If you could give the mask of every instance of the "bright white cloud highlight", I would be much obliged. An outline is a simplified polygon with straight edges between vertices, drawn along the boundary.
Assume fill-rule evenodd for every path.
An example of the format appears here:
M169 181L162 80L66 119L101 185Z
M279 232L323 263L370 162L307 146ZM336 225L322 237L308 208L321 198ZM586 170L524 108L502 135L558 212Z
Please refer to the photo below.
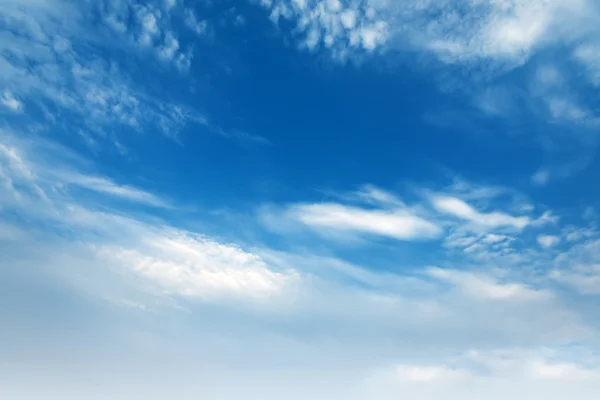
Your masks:
M334 57L340 60L346 60L351 54L371 52L385 45L389 37L388 24L386 20L378 15L378 9L367 4L364 9L358 3L348 3L344 1L324 1L306 0L289 2L280 0L260 2L270 10L270 17L273 22L277 23L282 19L294 21L295 25L294 34L299 37L301 45L311 50L319 48L328 49Z
M372 210L332 203L297 205L290 208L286 213L291 218L316 229L330 229L336 231L383 236L404 240L435 237L441 233L440 228L434 224L405 210Z
M130 249L113 246L98 249L99 256L125 268L132 270L174 295L211 300L233 297L265 300L272 295L279 294L288 284L292 284L297 279L293 273L279 272L272 271L259 257L231 245L223 244L207 238L182 234L144 239L145 244L138 248Z
M521 230L530 223L529 217L515 217L502 212L497 212L483 213L478 211L468 204L460 199L448 196L432 196L431 201L434 208L439 211L471 222L475 225L488 228L505 227L510 227Z

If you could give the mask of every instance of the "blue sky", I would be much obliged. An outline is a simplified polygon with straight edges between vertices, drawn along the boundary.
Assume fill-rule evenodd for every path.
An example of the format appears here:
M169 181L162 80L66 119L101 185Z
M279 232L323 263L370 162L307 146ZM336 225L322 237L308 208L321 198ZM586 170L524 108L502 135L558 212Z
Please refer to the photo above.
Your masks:
M600 391L600 206L599 163L600 5L596 0L420 0L402 1L380 0L155 0L0 0L0 367L0 397L10 399L283 399L506 399L595 399Z

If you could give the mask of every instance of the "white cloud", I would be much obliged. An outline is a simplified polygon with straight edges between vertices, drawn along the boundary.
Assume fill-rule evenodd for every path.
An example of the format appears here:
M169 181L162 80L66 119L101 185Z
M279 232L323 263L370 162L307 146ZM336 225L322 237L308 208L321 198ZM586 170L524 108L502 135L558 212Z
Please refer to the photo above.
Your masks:
M438 279L450 282L466 294L474 299L481 300L489 300L508 301L512 300L521 301L534 301L548 299L550 295L548 292L533 289L523 284L517 283L501 283L489 276L482 276L469 272L453 270L446 270L438 268L430 268L427 272L427 274Z
M469 371L455 369L444 366L421 366L401 365L394 367L394 372L397 374L398 380L428 384L434 384L441 381L450 381L463 380L471 377Z
M138 7L136 13L140 27L140 31L138 35L138 43L144 47L148 47L154 44L155 38L160 35L158 24L158 20L160 17L160 11L156 10L152 10L145 7Z
M445 61L468 61L480 58L488 58L519 63L524 61L535 48L548 39L547 33L561 12L561 3L556 1L523 1L517 0L505 2L480 2L470 1L451 3L447 3L446 7L442 6L442 16L436 21L432 21L433 28L425 39L434 51L438 52ZM466 11L462 15L458 13L460 7L466 7Z
M600 376L600 371L585 369L575 364L569 363L542 362L538 361L533 363L530 372L534 378L545 380L567 379L568 380L579 380L598 379Z
M574 270L561 271L555 270L549 275L558 282L574 288L581 293L587 295L600 295L600 264L596 265L575 267Z
M168 32L165 36L164 46L158 49L158 54L161 59L165 61L169 61L173 60L179 49L179 41L174 37L172 33Z
M521 398L525 392L528 398L540 398L556 400L566 397L571 397L583 400L593 399L598 386L596 380L600 375L597 357L591 351L569 350L563 351L558 348L514 348L491 350L474 350L436 361L407 362L403 360L386 368L381 368L373 375L368 398L387 399L402 398L432 400L441 399L464 399L468 400L484 398L498 400L509 398Z
M302 225L331 239L351 241L382 236L402 240L442 238L445 248L454 253L459 249L464 255L481 262L499 260L513 264L525 262L531 257L515 249L513 243L526 226L538 227L558 220L548 210L536 219L532 214L535 208L522 194L506 188L474 185L459 180L441 192L420 188L406 194L422 196L429 201L407 205L393 193L371 185L363 185L357 191L346 193L326 192L328 196L338 200L313 203L298 203L277 207L263 207L259 212L262 222L270 229L280 233L303 234ZM518 217L503 211L480 212L462 199L468 199L482 209L501 208L526 214Z
M216 375L230 382L240 365L240 375L252 382L243 392L263 398L304 398L306 381L297 375L315 373L314 382L323 382L322 370L339 372L339 386L311 384L312 398L397 398L401 395L437 399L440 395L481 398L491 387L503 387L503 395L516 395L515 383L532 389L528 393L543 393L544 388L536 382L568 388L595 382L598 364L573 352L550 354L540 347L598 337L596 331L582 316L591 315L552 292L544 283L507 271L495 275L485 263L475 270L463 271L462 259L446 269L409 269L402 258L395 259L398 268L380 271L372 263L363 267L329 256L319 256L313 247L306 254L281 252L261 247L241 247L232 240L199 234L141 214L134 216L121 209L100 211L73 193L48 191L52 207L39 200L23 205L2 205L1 212L13 213L43 229L35 234L24 224L25 232L0 243L0 249L6 264L24 271L44 272L44 288L51 284L48 278L77 287L77 296L68 299L93 320L99 317L85 307L102 299L102 316L114 312L115 322L102 320L101 344L122 340L127 344L109 353L86 335L86 352L32 354L31 361L48 356L54 366L78 356L92 361L97 369L100 355L88 352L99 347L111 368L123 368L125 355L136 357L132 349L139 349L146 366L167 364L174 375L191 370L192 382L205 379L213 386L201 385L192 393L235 398L230 385L213 381ZM392 213L403 204L391 193L368 186L349 197L383 208L375 209L342 204L342 214L358 210L358 215L372 220L351 223L355 228L385 235L396 235L395 226L382 228L369 212ZM15 147L4 152L14 165L12 174L36 181L44 177L26 151ZM174 394L166 375L154 371L155 389ZM491 246L510 240L498 234L486 233L477 239ZM130 396L138 391L122 383L111 386L113 396L121 389ZM97 186L96 177L113 192L115 184L96 174L89 186ZM52 342L45 329L18 337L30 339L35 332L43 332L42 347ZM277 393L272 377L285 380L287 389ZM68 312L52 323L72 331L66 320ZM30 378L38 370L11 366ZM10 387L25 390L30 387L12 378ZM501 352L516 346L528 346L527 352ZM211 366L210 373L196 370L200 361ZM297 382L300 395L290 393L289 385ZM89 370L96 377L116 376ZM86 370L86 363L78 363L78 370ZM32 299L47 299L41 292Z
M26 196L33 196L29 201L37 199L51 200L47 198L52 194L60 199L69 194L75 196L74 189L85 189L107 196L154 207L171 208L169 202L152 193L127 185L121 185L108 178L91 173L74 172L73 167L87 164L65 148L49 145L43 142L28 141L5 134L0 134L0 138L7 144L0 144L0 182L3 180L8 191L12 193L12 198L24 202L23 206L28 207ZM75 166L70 164L73 160L76 160Z
M545 211L541 216L533 220L530 224L531 226L535 226L537 227L546 225L551 224L556 224L559 220L560 218L552 213L551 211Z
M350 199L354 197L358 198L359 200L368 204L372 204L377 205L384 207L397 207L401 208L406 206L393 194L389 192L377 187L373 185L365 185L353 195L355 196L345 196Z
M586 70L588 74L588 78L591 83L596 86L600 85L600 45L596 43L586 43L577 47L574 51L574 57Z
M412 213L408 208L397 208L371 209L337 203L315 203L311 204L296 204L288 207L280 214L284 219L302 224L317 231L363 235L383 236L400 240L410 240L434 238L441 233L441 229L436 224ZM385 202L390 200L384 198Z
M550 248L555 246L560 243L561 239L560 237L552 235L539 235L538 234L537 239L538 244L544 248Z
M23 104L17 99L14 96L11 92L6 90L0 99L0 104L1 104L7 108L14 112L20 112L23 108Z
M502 212L498 212L482 213L476 210L465 202L457 198L449 196L436 195L431 197L430 200L434 208L440 212L454 216L471 222L477 226L493 228L506 226L521 230L530 223L530 218L523 216L518 218Z
M191 9L185 9L185 15L184 19L186 26L197 34L202 35L206 34L208 27L208 22L205 20L198 20L195 12Z
M0 83L6 88L4 99L15 108L15 101L30 103L41 110L47 121L40 121L45 129L51 130L57 125L66 130L85 138L86 143L93 145L108 140L117 143L118 139L106 131L107 126L121 125L127 128L141 130L147 125L158 126L169 136L176 137L179 130L189 122L201 120L201 116L190 110L175 112L186 108L150 96L145 89L136 87L118 61L110 57L102 58L95 56L96 52L110 53L121 46L127 47L135 26L125 26L126 31L116 35L125 35L127 40L108 38L101 28L86 20L88 3L65 3L55 9L48 9L46 2L28 2L20 4L10 2L3 11L11 23L7 30L12 39L2 42L3 50L0 62L10 66L10 71L0 75ZM161 43L161 23L164 13L156 9L135 6L136 14L131 17L140 18L139 30L156 51L169 57L170 62L183 71L191 63L191 54L177 50L180 44L170 39L168 43ZM113 8L107 6L107 11L101 17L118 17L127 21L126 8ZM69 23L58 24L53 12L68 16ZM74 47L66 37L81 45ZM28 16L36 16L35 25ZM82 52L89 47L95 51ZM167 30L166 39L171 38Z
M356 11L352 9L347 9L340 15L340 19L343 25L347 30L352 29L356 26L357 22L357 11Z
M45 200L47 198L46 194L42 188L38 183L36 174L34 170L25 159L21 150L7 144L0 144L0 180L5 192L9 196L0 196L0 205L3 201L14 202L21 202L24 194L36 196L36 198Z
M172 28L171 20L177 5L177 0L165 0L162 8L158 7L153 3L139 3L134 0L123 3L121 7L113 5L113 7L108 6L106 11L101 14L106 23L120 39L142 51L152 51L160 61L172 63L181 72L187 72L187 68L180 68L176 60L186 56L191 60L187 53L182 50L179 42L175 45L174 39L176 34ZM130 11L135 15L135 24L128 23L131 18Z
M293 273L272 271L258 256L244 251L232 245L223 244L207 238L182 233L174 236L163 236L155 238L144 238L146 243L133 249L111 246L98 248L98 255L114 264L133 271L174 295L203 299L209 301L221 299L228 296L262 300L281 293L286 285L295 283L296 277Z
M589 108L575 89L578 85L574 83L574 77L566 70L560 69L555 65L542 65L537 68L536 73L529 83L530 89L530 95L546 110L548 117L552 122L559 123L563 123L576 124L582 127L595 127L600 123L600 119L594 113L593 108ZM551 171L547 168L541 169L538 172L533 178L534 182L543 185L549 180L551 172L555 172L551 175L570 175L569 169L578 169L582 161L578 160L570 167L563 167L561 171Z
M402 49L409 46L434 52L445 62L469 62L488 59L515 65L525 62L532 52L541 47L562 40L567 41L574 37L594 30L594 26L588 16L596 11L588 0L577 0L566 5L558 0L544 0L476 1L472 0L440 1L393 2L370 0L359 2L348 1L332 3L308 0L299 2L267 1L261 4L270 9L272 20L276 22L281 18L292 20L296 23L296 32L315 36L314 31L324 38L332 38L329 45L323 40L324 47L332 48L333 56L343 60L356 46L369 50L385 45L389 47ZM306 36L299 35L304 41Z
M550 114L554 119L561 120L567 120L584 123L593 120L594 118L588 111L567 97L548 97L546 100Z
M518 242L520 238L517 236L511 236L503 234L487 233L480 233L474 232L470 229L459 228L451 231L449 235L444 238L444 247L448 249L451 254L456 254L456 250L460 250L460 257L467 257L473 262L484 264L521 265L531 262L531 258L529 254L519 250L514 246L514 242Z
M14 213L36 221L38 225L50 225L59 230L66 228L77 232L77 243L85 243L90 239L88 252L112 270L132 271L169 294L207 300L240 297L263 300L282 291L286 285L295 283L298 278L296 273L284 270L275 271L257 255L245 251L238 247L158 223L123 216L101 197L80 196L73 188L84 188L103 195L157 207L172 208L170 204L155 194L127 185L121 185L104 176L74 171L75 167L90 167L66 150L6 135L1 138L8 144L0 144L0 183L6 182L7 188L0 187L0 214ZM105 211L95 209L99 203ZM46 240L58 240L50 235Z
M494 244L502 242L504 242L512 240L513 239L505 235L488 234L483 237L482 242L486 243L487 244Z
M104 177L82 175L77 173L58 171L51 174L55 177L59 177L63 183L80 187L95 191L101 193L139 203L157 207L171 207L164 200L153 194L127 185L120 185Z
M464 258L446 259L447 269L425 269L403 254L391 258L389 269L369 257L366 267L319 255L315 245L304 254L236 246L236 231L223 223L222 230L233 237L225 239L190 231L200 221L184 218L187 230L137 210L135 216L107 201L109 197L160 206L172 204L126 181L118 183L100 174L92 165L36 147L36 136L28 136L29 148L14 135L0 144L0 273L0 300L15 307L0 313L11 326L9 334L0 329L0 342L17 343L3 353L0 392L8 398L32 397L83 398L93 395L112 399L197 396L209 398L420 399L503 399L524 396L548 399L596 399L600 366L593 348L598 339L594 303L586 308L569 290L596 296L599 284L598 245L588 231L573 230L565 238L569 241L588 239L557 261L551 278L563 285L566 293L553 291L544 276L528 277L538 264L517 270L492 268L498 262L477 262L468 256L481 250L502 252L533 219L504 212L484 212L479 210L499 209L498 191L468 187L449 196L433 196L436 215L424 206L409 207L392 193L369 185L337 202L295 203L274 214L275 223L291 221L315 230L409 240L439 237L447 226L454 236L446 238L445 245L464 249ZM48 100L97 127L157 125L166 131L193 118L185 109L153 100L132 89L114 67L82 58L64 43L60 46L64 59L23 79L3 74L13 96L24 101ZM344 50L340 37L364 51L390 43L365 23L382 17L380 13L359 9L364 15L352 15L347 3L327 1L321 14L311 20L319 33L314 45ZM534 46L545 19L531 29L501 19L495 41L505 41L492 54L510 56ZM165 61L189 65L189 60L163 29L149 40L153 52L165 51ZM587 356L563 345L561 351L549 351L551 345L590 341ZM132 309L115 311L110 306L89 300L89 295ZM383 366L392 379L369 381L369 377ZM157 298L181 308L153 311ZM26 61L41 56L15 45ZM99 327L97 340L85 330L88 323ZM308 11L315 3L297 1L293 7ZM153 381L150 389L136 383L141 375ZM483 228L474 233L452 217ZM55 282L65 281L79 289L74 294ZM115 18L116 31L133 34ZM153 11L155 26L159 27L164 14ZM535 221L546 224L553 218L546 214ZM79 197L78 187L93 191ZM14 295L25 301L4 301ZM75 337L60 336L61 328ZM128 356L140 365L123 362ZM336 28L350 31L336 36ZM150 21L144 31L154 31ZM514 228L508 233L494 228ZM509 351L520 346L530 350Z
M282 0L260 2L271 11L271 19L277 24L282 18L296 26L289 31L301 48L325 51L336 62L361 62L374 50L378 53L389 51L388 65L393 65L399 53L409 57L414 51L429 55L443 63L456 64L465 68L451 73L434 73L432 78L439 80L444 89L464 90L485 113L504 118L522 118L524 113L535 115L541 120L561 125L578 125L584 129L596 129L600 124L595 105L589 101L589 96L579 96L575 88L581 88L581 74L574 71L578 65L585 70L589 81L595 85L600 81L600 63L596 57L600 34L594 21L600 18L600 11L592 0L575 0L567 3L559 0L532 0L382 1L376 0L354 1L341 1L337 7L329 7L325 1L311 0L296 2ZM540 59L556 60L555 65L571 64L564 68L571 80L579 82L567 88L526 93L507 84L495 85L493 79L525 64L540 65ZM545 172L541 171L533 177L534 182L541 185L556 177L563 178L571 173L560 171ZM598 142L589 136L570 137L569 141ZM555 55L556 51L565 51L570 55L566 58ZM547 80L544 86L568 83ZM430 72L430 66L419 61L419 66ZM484 79L466 79L474 73ZM529 84L519 81L516 86L520 88ZM545 132L540 141L549 142ZM549 56L534 58L535 53Z
M596 295L600 294L600 241L598 238L598 232L592 229L577 229L571 228L569 230L573 237L567 235L567 239L574 243L569 249L559 254L556 258L554 264L554 268L549 276L556 281L574 289L583 294L588 295Z
M47 200L31 195L25 185L14 185L21 201L1 203L3 212L14 213L49 229L44 234L44 241L61 243L55 250L43 250L47 265L57 265L55 272L80 277L83 260L90 264L89 273L101 273L112 277L76 280L76 284L93 285L92 292L101 291L104 299L111 287L96 287L102 282L128 281L132 291L213 303L224 303L237 307L255 306L264 312L289 313L310 316L320 321L325 333L337 323L350 325L360 332L363 325L372 323L379 335L411 338L413 346L429 347L431 338L417 339L419 330L444 330L450 344L463 346L466 334L472 338L491 338L505 344L513 341L541 339L551 330L553 338L580 338L583 330L575 316L544 289L535 289L527 283L506 276L499 278L484 272L468 272L455 269L430 269L425 273L378 271L343 262L332 257L275 252L271 249L256 247L249 251L227 241L177 228L142 213L132 217L123 210L106 208L103 198L78 197L76 192L60 190L61 185L82 185L94 190L146 203L151 195L137 190L125 190L129 185L118 185L104 177L73 172L69 175L59 173L34 162L33 153L14 148L6 151L8 161L14 164L9 175L14 181L40 186L47 194ZM398 238L437 233L438 228L408 213L408 209L373 209L335 205L332 211L325 203L302 211L318 229L347 229L358 234L369 234ZM494 246L509 239L487 233L479 239ZM53 233L65 230L74 232L76 243ZM385 204L393 204L387 194L374 197ZM66 264L60 260L64 254L72 254L75 259ZM503 323L507 309L511 310L511 324ZM62 159L44 150L43 154L58 162ZM32 245L25 240L15 248ZM68 167L57 162L58 172ZM97 204L104 205L102 212L97 209ZM395 320L394 315L402 315L402 320ZM532 320L531 314L543 315ZM368 193L388 193L372 190Z
M371 52L385 45L389 38L388 24L373 7L360 7L358 3L350 3L338 1L322 1L307 0L288 2L277 0L272 2L262 2L261 4L271 10L271 20L276 23L282 18L293 21L295 25L294 33L299 39L301 44L311 50L322 48L329 49L334 57L340 60L346 60L352 54Z
M584 239L594 238L592 237L598 236L598 232L593 228L587 227L589 228L580 228L573 226L568 226L563 230L563 234L566 240L570 242L578 242Z

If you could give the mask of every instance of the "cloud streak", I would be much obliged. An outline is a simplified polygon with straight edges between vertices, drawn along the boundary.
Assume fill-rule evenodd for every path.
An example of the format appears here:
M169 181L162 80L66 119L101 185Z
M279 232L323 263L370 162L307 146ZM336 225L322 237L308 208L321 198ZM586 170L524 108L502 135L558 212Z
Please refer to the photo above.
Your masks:
M433 207L440 212L451 215L470 222L477 226L488 228L505 227L511 227L519 230L522 229L530 223L529 217L516 217L500 212L483 213L479 212L462 200L448 196L433 196L431 200Z
M362 234L367 234L392 238L402 240L420 239L436 237L441 233L441 229L435 224L404 210L372 210L332 203L323 203L319 204L297 205L287 210L287 215L297 221L312 228Z

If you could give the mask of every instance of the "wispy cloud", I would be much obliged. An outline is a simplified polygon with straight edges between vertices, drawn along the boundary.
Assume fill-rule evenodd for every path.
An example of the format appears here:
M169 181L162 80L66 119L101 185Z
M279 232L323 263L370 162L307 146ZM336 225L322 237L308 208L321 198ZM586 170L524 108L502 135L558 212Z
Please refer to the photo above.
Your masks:
M578 337L579 325L566 307L544 289L533 288L528 283L509 276L497 277L485 271L469 272L454 268L429 268L423 272L389 273L349 264L334 258L277 253L271 249L258 247L248 250L228 241L189 231L146 216L124 216L119 209L98 211L93 204L66 193L48 191L49 203L33 196L25 208L17 204L4 204L4 210L9 210L49 228L44 233L44 241L60 243L55 249L43 249L50 264L67 248L75 258L88 258L95 271L106 277L95 279L93 285L85 290L110 298L111 287L97 286L99 282L108 282L120 275L134 292L141 291L152 297L172 297L177 302L183 299L194 301L226 304L241 309L258 307L262 312L311 315L315 318L333 319L357 327L364 323L374 324L378 331L413 336L415 332L405 330L405 324L427 330L435 326L447 332L449 341L466 346L461 334L475 331L492 334L503 344L503 331L541 340L549 328L563 326L565 319L571 321L570 329L557 331L557 336ZM82 273L76 261L56 269L56 274L74 274L74 278ZM508 326L495 319L509 307L516 325ZM405 235L373 228L368 224L357 229L382 235ZM66 228L77 235L75 243L55 233ZM484 319L476 327L459 323L470 319L475 315ZM529 314L550 310L543 319L530 320ZM392 315L403 315L403 321L391 325L387 322ZM75 279L72 283L85 286L93 283ZM438 301L429 297L432 291L441 297ZM488 237L486 241L497 242L500 238ZM424 340L415 346L427 346L428 341ZM319 329L329 329L327 323Z
M127 185L120 185L105 177L81 175L77 173L61 171L56 171L51 174L64 184L76 186L111 196L139 203L157 207L171 207L164 200L153 194Z
M123 131L159 131L172 136L191 122L224 137L268 143L267 139L236 130L220 129L210 118L176 102L157 97L138 84L119 59L104 60L104 51L168 72L174 80L197 64L187 40L200 30L198 13L183 33L172 21L185 25L191 3L181 0L87 2L7 1L0 12L11 40L0 43L1 116L6 116L0 137L0 302L0 318L11 326L0 330L3 360L0 366L0 397L85 397L90 394L113 399L198 396L202 398L425 399L503 399L524 396L554 400L566 398L595 399L600 389L600 361L596 350L600 332L596 310L600 284L600 236L593 211L558 217L547 207L510 188L454 180L451 185L421 184L415 191L364 185L350 192L332 190L325 201L303 196L261 208L259 214L246 215L251 235L244 236L227 221L208 212L187 214L175 192L165 196L160 183L127 174L126 169L111 172L58 144L59 135L45 135L11 122L18 119L53 127L62 135L85 129L91 139L119 142ZM260 1L283 30L291 20L300 44L311 51L329 51L341 61L390 49L423 48L446 62L471 64L484 59L512 66L525 62L534 51L564 37L580 38L579 33L555 32L561 17L571 22L589 3L579 0L568 7L556 1L460 2L302 1ZM556 121L575 123L580 98L564 96L572 102L555 104ZM325 239L360 240L365 247L333 246ZM548 70L542 74L548 88L565 78ZM92 20L100 17L102 26L92 25L91 34L80 28ZM488 112L503 108L488 98ZM590 54L574 54L591 66ZM140 376L152 380L152 385L141 385Z
M330 202L308 203L302 203L290 205L281 210L262 210L262 220L277 231L279 224L298 224L309 228L315 232L328 235L351 238L357 236L385 237L400 240L418 240L435 238L441 234L442 230L438 225L407 206L400 200L392 194L371 185L367 185L357 192L346 194L340 194L340 198L349 200L345 203Z
M546 298L551 295L548 292L537 290L520 283L503 283L496 281L492 276L480 276L470 272L454 270L450 271L438 268L430 268L427 272L429 275L441 280L451 282L460 290L469 296L476 300L490 300L509 301L513 300L520 301L534 301Z
M433 196L431 200L433 207L439 211L471 222L477 226L487 227L492 228L505 226L512 227L516 229L522 229L530 223L530 218L523 216L517 217L501 212L494 212L484 213L476 210L468 204L460 199L448 196Z
M404 240L435 237L442 231L435 224L413 214L406 210L372 210L332 203L297 205L288 209L287 214L292 218L304 224L317 229L327 229L383 236Z
M66 228L70 231L76 231L79 239L84 242L96 237L85 251L102 260L103 264L139 275L160 292L165 290L176 296L200 297L206 300L223 296L242 296L259 299L279 291L286 283L295 279L293 274L273 270L256 255L244 251L234 245L228 245L206 237L124 216L114 204L108 212L106 207L109 203L98 198L82 197L70 190L76 187L85 188L96 193L141 204L162 207L171 207L163 199L151 193L126 185L119 185L105 177L70 171L64 166L37 165L25 157L23 150L3 145L0 149L0 174L7 186L0 191L1 213L11 212L26 218L36 220L36 224L54 226L58 230ZM104 205L104 212L96 209L98 203ZM51 240L61 240L57 237Z
M549 275L558 282L573 288L585 295L600 295L600 268L596 265L592 265L590 266L585 266L579 267L572 271L554 271Z
M583 65L587 72L589 81L596 86L600 85L600 58L599 54L600 46L600 40L596 39L596 42L589 42L581 45L576 48L573 55L578 62Z
M0 164L3 168L0 175L4 180L6 187L12 195L13 199L22 199L29 192L34 196L33 201L37 198L51 200L49 196L59 196L54 199L60 203L62 198L70 191L77 188L90 190L98 194L149 206L167 208L171 207L167 201L152 193L127 185L120 185L111 179L91 173L85 174L72 169L81 166L76 164L72 165L64 161L71 156L71 152L65 148L55 147L47 147L28 140L26 147L22 141L7 134L0 135L6 144L0 145ZM23 192L23 188L28 188L27 192Z
M370 265L353 264L332 256L277 251L263 246L240 246L236 241L191 231L144 214L128 215L120 208L99 208L73 192L52 190L40 183L49 172L37 167L29 151L16 146L4 150L2 169L15 182L34 182L47 192L48 201L32 195L24 184L13 187L28 203L2 203L2 209L42 228L35 234L22 225L0 231L0 248L7 265L18 265L21 272L42 268L44 274L77 290L75 299L85 307L100 300L113 313L126 313L136 335L124 335L124 347L114 351L127 354L142 336L153 353L143 352L151 363L156 358L184 361L190 369L198 352L214 360L219 376L231 377L234 371L221 363L242 362L264 371L295 374L280 370L283 360L297 359L303 371L314 371L325 355L329 367L342 372L340 377L347 379L380 399L382 382L386 382L386 393L419 392L424 384L436 393L464 383L477 386L477 382L494 379L510 393L514 369L505 365L519 364L519 376L537 393L543 390L535 382L552 378L552 384L571 382L595 382L597 364L574 351L548 354L555 344L582 341L598 334L585 320L586 311L562 300L547 282L516 272L491 270L486 262L465 271L464 259L445 268L429 267L380 271ZM315 229L343 229L359 234L403 239L426 233L436 233L438 228L418 212L407 207L393 193L370 185L346 196L348 203L319 203L293 206L287 211L300 212ZM87 186L92 190L144 202L148 198L127 184L118 185L97 174L86 180L78 170L61 183ZM510 241L509 237L486 232L478 240L489 245ZM568 287L584 287L570 276L554 275L547 277ZM357 366L352 374L341 368L349 356ZM164 331L148 333L144 325L166 326ZM199 330L193 328L209 314L211 323ZM33 242L37 250L30 258L20 256L31 249ZM109 323L102 336L116 334ZM529 347L523 353L510 350L522 345ZM430 332L444 332L443 340ZM268 349L255 349L263 343L268 343ZM331 385L327 392L341 393ZM273 395L273 386L268 386L267 395ZM318 390L314 398L324 398ZM147 322L137 325L138 317ZM45 299L43 292L35 298Z
M209 125L206 115L186 105L157 96L150 86L136 82L136 75L130 73L131 67L118 55L124 50L134 55L133 62L145 63L149 54L160 63L174 67L184 72L190 68L193 56L191 47L183 44L170 20L179 13L178 9L163 2L140 4L134 1L102 2L98 4L63 2L54 8L48 1L26 2L7 1L1 12L6 22L6 34L11 37L2 44L3 51L0 57L0 85L4 88L0 104L10 111L21 111L26 103L34 113L43 115L44 119L35 122L45 130L60 129L84 140L86 144L97 150L108 141L120 150L126 147L124 138L117 136L115 127L143 132L159 131L171 138L179 140L179 132L188 125L197 124L232 140L264 140L248 133L237 135L227 133L213 123ZM68 23L58 24L61 16L68 16Z
M586 295L596 295L600 294L600 266L600 244L599 235L597 231L586 229L581 229L570 232L578 234L571 238L567 237L567 240L573 239L575 243L567 250L558 255L554 263L550 277L558 282L573 288Z

